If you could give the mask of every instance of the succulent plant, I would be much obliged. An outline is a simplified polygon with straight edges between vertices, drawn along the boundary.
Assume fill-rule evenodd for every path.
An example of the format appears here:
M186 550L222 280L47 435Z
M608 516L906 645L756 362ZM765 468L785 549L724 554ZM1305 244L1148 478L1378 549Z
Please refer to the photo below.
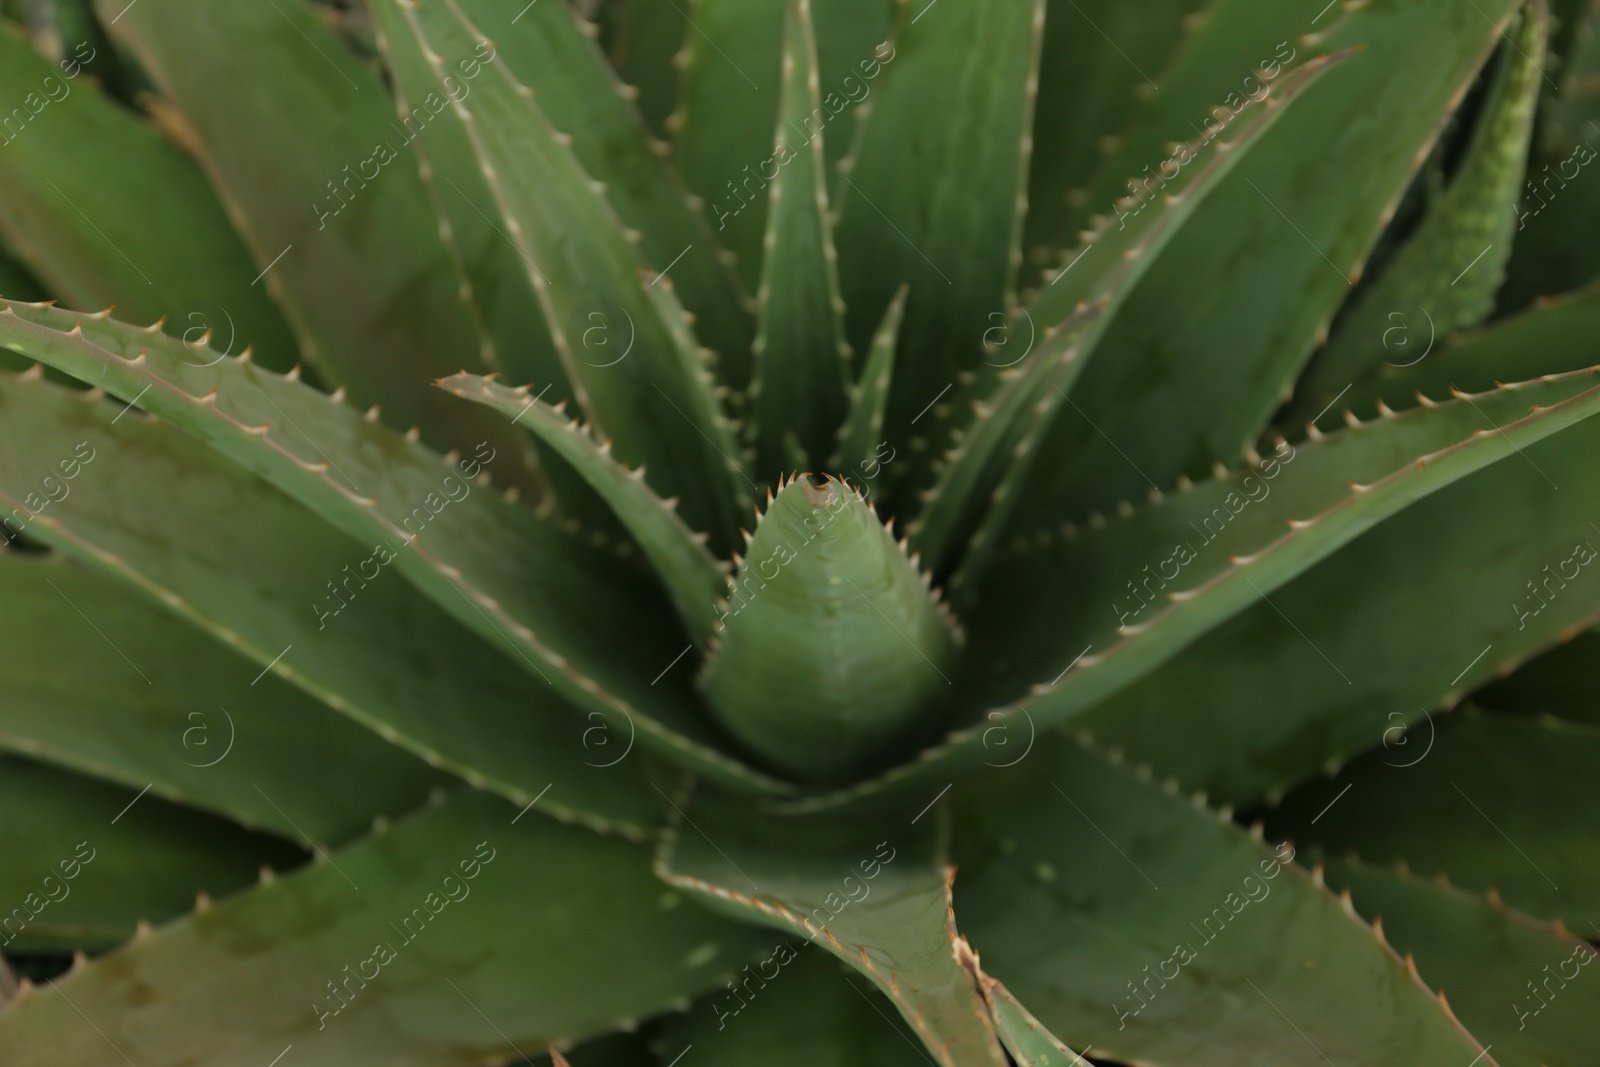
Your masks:
M1155 0L250 0L10 0L0 4L0 596L10 611L0 654L0 1061L11 1067L216 1067L811 1064L1578 1067L1600 1054L1600 874L1595 851L1600 511L1600 254L1593 239L1600 210L1600 5L1590 0Z

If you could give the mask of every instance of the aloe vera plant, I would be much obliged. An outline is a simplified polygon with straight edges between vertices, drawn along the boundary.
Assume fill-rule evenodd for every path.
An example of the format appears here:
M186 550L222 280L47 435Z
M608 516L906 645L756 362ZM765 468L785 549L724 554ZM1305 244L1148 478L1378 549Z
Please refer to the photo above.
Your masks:
M1593 0L1378 0L1286 5L1254 0L284 0L7 0L0 9L0 593L8 608L0 669L0 1063L26 1067L818 1064L1577 1067L1600 1057L1600 872L1593 843L1600 722L1592 696L1600 596L1600 306L1590 218L1600 207Z

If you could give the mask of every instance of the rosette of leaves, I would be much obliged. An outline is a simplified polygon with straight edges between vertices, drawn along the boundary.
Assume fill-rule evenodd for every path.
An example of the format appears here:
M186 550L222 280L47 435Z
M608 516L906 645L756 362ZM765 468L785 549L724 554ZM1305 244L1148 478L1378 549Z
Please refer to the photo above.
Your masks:
M165 1065L788 1064L1583 1065L1597 1060L1594 656L1600 509L1594 149L1597 9L1579 0L1269 4L1254 0L702 0L253 2L32 0L0 5L0 347L0 588L8 619L0 649L0 1060L11 1066Z

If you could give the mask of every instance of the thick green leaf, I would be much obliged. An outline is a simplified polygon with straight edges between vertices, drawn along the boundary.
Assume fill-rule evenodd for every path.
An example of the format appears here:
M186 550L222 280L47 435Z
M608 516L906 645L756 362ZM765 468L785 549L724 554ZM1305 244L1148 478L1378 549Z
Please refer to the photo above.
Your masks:
M1040 459L1039 447L1065 404L1076 404L1068 395L1109 324L1144 275L1202 203L1272 127L1304 89L1331 68L1335 60L1318 60L1307 64L1275 84L1243 121L1232 140L1202 141L1181 150L1188 169L1150 213L1137 195L1118 202L1123 215L1115 231L1106 223L1034 300L1010 331L1019 334L1026 325L1029 347L1016 357L1002 348L975 381L974 421L945 462L912 531L912 542L927 555L935 574L947 574L970 539L967 555L953 587L961 587L979 576L1020 502L1017 494Z
M682 1020L669 1023L659 1062L664 1064L681 1049L696 1048L695 1062L703 1067L742 1067L755 1062L771 1067L921 1067L928 1062L916 1036L906 1023L892 1021L893 1006L822 951L806 951L811 942L792 936L776 944L765 958L746 968L721 991L697 1003Z
M1491 710L1510 713L1543 713L1574 722L1600 726L1600 701L1596 695L1596 664L1600 662L1600 631L1584 630L1531 662L1520 666L1508 677L1494 682L1473 694L1474 703Z
M470 459L443 458L291 379L271 375L239 360L211 357L210 366L196 366L184 344L105 320L33 305L8 304L0 313L0 342L138 404L227 455L361 543L398 545L395 569L439 606L527 669L530 675L587 713L607 737L633 737L721 780L782 791L785 787L718 752L685 672L668 671L685 648L670 605L636 569L579 542L475 482L482 464L493 458L492 447L482 443Z
M493 408L529 430L583 476L631 534L671 594L686 627L701 646L711 637L718 613L717 604L727 595L729 567L705 548L706 535L691 531L671 505L657 497L644 482L644 469L629 470L611 457L610 442L597 442L588 430L543 402L530 398L530 387L512 389L480 377L462 374L441 381L440 386L453 394Z
M1169 61L1189 31L1190 21L1205 0L1177 0L1134 6L1114 0L1048 0L1039 76L1025 243L1039 268L1048 254L1076 244L1085 219L1086 187L1097 178L1120 137L1158 89Z
M0 868L0 892L6 911L0 914L0 948L7 952L98 951L134 937L139 921L161 922L194 908L197 894L229 894L254 882L260 865L292 866L301 863L303 854L270 835L252 833L160 798L13 757L0 757L0 843L7 860Z
M427 52L442 89L451 71L482 67L471 94L451 101L490 180L499 212L531 273L580 407L626 463L651 465L651 483L661 494L681 496L688 521L711 533L720 547L730 546L739 526L747 482L735 462L733 435L712 388L710 376L667 279L647 278L638 234L625 229L598 185L586 173L568 135L560 132L504 62L489 62L494 46L457 10L442 5L422 7L384 0ZM598 356L587 346L598 329L610 345Z
M1600 728L1558 722L1488 715L1471 710L1441 720L1429 718L1414 727L1405 747L1387 744L1354 762L1332 781L1319 781L1291 794L1270 820L1275 833L1289 834L1334 856L1357 851L1363 860L1381 864L1404 862L1422 876L1442 875L1471 890L1497 889L1512 906L1544 918L1562 918L1583 934L1600 920L1600 861L1588 832L1595 795L1590 779L1600 748Z
M1350 891L1361 914L1380 923L1385 937L1398 951L1414 958L1422 979L1439 989L1471 1032L1490 1046L1502 1067L1577 1067L1600 1058L1600 1039L1592 1023L1600 1007L1600 982L1584 972L1600 953L1558 925L1549 926L1508 909L1497 897L1482 898L1450 887L1422 881L1410 875L1346 862L1332 864L1326 873L1330 885Z
M384 573L406 550L404 538L391 535L357 540L329 527L293 499L174 429L104 399L33 380L0 379L0 500L7 506L2 528L37 538L130 584L232 647L233 653L196 634L163 650L156 636L185 628L174 618L137 641L147 654L128 656L150 673L163 666L184 700L156 708L173 724L198 707L202 729L185 737L219 739L207 755L191 755L180 746L181 725L151 737L136 732L151 720L124 715L116 733L133 733L138 742L129 752L164 753L172 775L211 758L229 733L222 707L251 735L251 708L275 699L273 736L241 743L265 779L230 770L188 781L214 789L208 805L291 833L282 820L292 819L315 841L347 838L436 779L377 735L522 806L537 799L550 814L642 836L653 823L658 800L628 768L597 769L614 755L583 744L606 735L509 659L448 616L399 575ZM307 782L302 762L308 754L366 769L351 782ZM177 653L197 646L218 664L185 683ZM264 693L251 684L271 668L310 695L286 694L280 682ZM96 696L99 715L124 712L114 690ZM368 774L391 780L381 791L364 786ZM89 728L76 741L92 746L99 732ZM224 687L218 676L231 668L238 682ZM142 786L155 771L128 772ZM91 620L99 614L67 590ZM55 730L70 737L72 724L62 720Z
M282 370L294 364L295 341L264 289L251 285L257 271L198 167L151 125L104 97L83 74L83 61L94 57L93 45L85 45L56 64L47 63L13 30L0 28L0 94L17 104L0 129L0 226L26 263L59 297L82 310L94 311L115 303L119 317L148 323L165 316L168 331L196 342L209 330L214 347L237 353L251 345L264 364ZM7 297L24 300L29 294L7 290Z
M1311 775L1317 768L1401 735L1404 724L1421 721L1425 710L1454 704L1465 693L1591 622L1600 606L1600 589L1574 560L1575 545L1600 546L1592 523L1600 495L1591 458L1600 438L1600 424L1585 423L1423 501L1191 646L1159 671L1107 701L1080 722L1097 735L1228 801L1250 803ZM1528 583L1550 580L1559 597L1541 608ZM1547 575L1576 568L1580 579L1564 589ZM1408 762L1416 750L1408 747L1389 761ZM1181 716L1160 713L1176 704L1185 709Z
M702 200L724 245L733 253L745 284L754 290L761 278L764 236L767 225L766 186L775 179L780 164L773 152L773 128L779 124L785 15L791 0L697 0L682 6L688 20L678 111L668 122L686 183ZM891 48L880 47L889 35L895 5L889 0L815 0L814 20L818 42L820 90L823 107L795 133L808 137L825 130L829 164L841 159L856 130L856 107L869 99Z
M985 974L980 979L997 1033L1016 1063L1029 1067L1083 1067L1085 1061L1046 1029L1002 984Z
M288 839L338 843L366 832L373 817L413 810L444 777L274 676L262 678L259 666L106 578L59 558L0 552L0 593L14 615L27 623L9 629L0 650L0 685L9 696L0 710L0 747L202 809L249 827L263 827ZM339 773L306 775L307 759L322 761ZM76 488L92 493L97 489L88 473Z
M1567 555L1594 492L1583 458L1600 425L1582 421L1599 398L1585 372L1434 407L1406 430L1408 415L1299 449L1263 464L1173 496L1123 522L1098 521L1040 553L1018 556L995 568L981 591L958 698L963 709L995 708L916 760L853 792L941 781L957 770L1004 765L1024 737L1064 720L1129 749L1166 772L1227 799L1247 801L1310 772L1336 753L1372 744L1381 710L1412 711L1443 699L1480 631L1530 652L1549 642L1587 602L1576 597L1523 633L1505 609L1465 604L1455 587L1463 575L1513 575ZM1539 473L1554 466L1570 489L1557 494ZM1499 521L1491 530L1461 525L1462 513ZM1219 533L1241 539L1211 554ZM1039 681L1025 697L1016 691L1029 677ZM1354 581L1369 591L1360 599L1348 595ZM1439 641L1436 647L1418 648L1423 635ZM832 804L848 792L808 803ZM1341 677L1328 661L1351 667Z
M1542 296L1550 296L1593 282L1600 274L1600 257L1585 236L1600 224L1600 198L1587 171L1600 152L1600 28L1600 7L1590 0L1564 1L1554 10L1572 24L1567 32L1556 36L1562 59L1554 72L1560 87L1550 89L1541 116L1540 141L1518 204L1516 242L1500 304L1503 309L1518 309Z
M331 385L346 385L355 404L381 406L383 419L401 430L417 425L440 450L469 446L488 437L506 451L496 473L517 485L536 486L515 435L494 419L427 388L434 378L464 368L479 370L479 343L411 153L416 131L396 128L390 99L377 71L352 55L305 0L217 7L199 0L142 0L123 11L125 0L96 0L97 10L156 80L256 262L260 283L281 303L300 341L301 354Z
M909 282L909 293L888 415L888 438L896 442L937 430L937 425L914 426L923 412L976 363L984 336L1012 310L1017 276L1044 0L944 0L905 6L897 43L876 57L884 68L870 116L863 123L839 187L837 235L850 341L863 353L895 291Z
M637 90L637 103L642 116L657 137L668 136L667 120L677 104L679 78L677 57L689 28L687 16L674 0L605 0L601 7L600 15L611 64L623 81Z
M917 828L906 811L865 819L855 815L780 821L712 796L690 806L693 813L663 838L658 875L718 911L798 935L847 961L888 995L942 1067L1005 1067L1005 1060L978 989L976 959L956 930L948 890L955 873L944 861L938 817Z
M770 188L762 282L758 294L759 321L751 399L757 477L768 482L785 473L787 454L797 447L806 458L808 470L815 469L830 457L848 408L847 383L852 354L844 336L836 257L830 229L822 130L807 132L810 117L823 113L811 0L789 0L781 86L781 105L773 157L780 169Z
M1464 158L1448 186L1372 287L1364 291L1341 320L1330 344L1319 354L1298 386L1287 422L1296 425L1313 418L1353 384L1382 371L1392 328L1421 310L1431 330L1447 333L1480 324L1491 312L1511 254L1516 202L1523 184L1549 29L1549 16L1542 2L1527 6L1519 30L1503 50L1499 70Z
M1039 450L1044 458L1021 487L1013 531L1025 533L1060 522L1063 500L1080 516L1187 475L1198 476L1218 460L1230 464L1256 439L1333 315L1457 100L1476 76L1517 0L1497 0L1444 8L1429 0L1393 0L1324 12L1246 0L1221 0L1169 76L1143 134L1124 141L1122 175L1136 174L1169 158L1163 142L1231 122L1246 94L1257 94L1268 71L1318 52L1358 47L1364 50L1312 89L1193 218L1122 309L1072 395L1081 414L1057 420ZM1309 30L1315 35L1292 44L1284 39Z
M752 327L744 296L704 216L690 206L686 192L665 159L668 147L650 136L594 41L595 27L580 21L569 4L536 4L520 10L507 25L505 5L492 0L456 0L461 15L480 27L493 27L494 59L536 93L540 110L555 128L571 135L573 152L589 177L606 184L606 197L624 225L640 233L640 252L655 272L670 268L675 290L697 322L699 336L719 354L718 366L736 385L746 383ZM453 171L469 169L460 185L487 214L496 215L492 191L469 149L463 160L453 145ZM494 278L494 285L519 293L519 301L537 307L537 299L521 256L498 254L495 261L509 271ZM438 195L453 225L467 224L481 234L485 219L455 190L441 189ZM439 99L438 89L464 100L473 89L438 85L425 67L418 71L410 91L416 100ZM378 19L391 27L390 41L405 49L416 48L391 7L377 6ZM463 139L455 113L448 118L454 143ZM507 238L491 230L493 242L516 253Z
M1286 843L1273 852L1225 820L1062 738L1046 737L1027 761L983 781L957 786L957 915L988 973L1001 980L1057 1038L1107 1057L1135 1062L1246 1067L1319 1062L1464 1067L1483 1051L1355 915L1290 861L1294 849Z
M819 490L803 475L781 486L762 518L716 620L717 635L700 683L727 728L770 764L809 781L829 781L856 776L881 763L887 753L936 735L952 683L947 673L960 639L955 622L859 491L830 477Z
M1592 287L1561 297L1539 302L1532 308L1481 330L1440 337L1427 321L1412 314L1393 320L1385 342L1388 357L1376 376L1354 386L1329 408L1333 412L1352 411L1365 418L1378 412L1380 402L1397 411L1416 405L1418 393L1437 399L1453 389L1475 392L1488 389L1500 382L1525 381L1540 375L1565 373L1592 364L1596 352L1592 339L1600 328L1600 287ZM1325 426L1333 424L1332 414L1320 421Z
M882 465L881 447L887 444L882 436L900 327L903 319L907 290L903 287L886 311L873 340L859 378L851 388L849 415L839 429L839 443L830 465L831 469L844 472L846 477L857 473L870 478L875 477Z
M15 1067L69 1063L80 1067L266 1064L293 1045L293 1062L311 1067L406 1067L492 1060L544 1049L545 1043L602 1033L708 990L770 940L760 932L716 919L656 882L645 853L624 842L534 817L513 824L517 808L487 795L464 792L322 862L222 903L88 967L0 1013L0 1057ZM601 942L628 946L626 967L582 967ZM206 1005L250 1004L249 1012L217 1013Z

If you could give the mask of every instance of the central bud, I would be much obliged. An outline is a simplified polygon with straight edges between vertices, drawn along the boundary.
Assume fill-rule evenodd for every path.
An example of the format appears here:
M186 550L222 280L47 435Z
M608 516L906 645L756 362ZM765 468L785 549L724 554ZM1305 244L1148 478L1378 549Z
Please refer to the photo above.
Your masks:
M769 764L811 783L841 781L862 773L886 757L937 732L940 707L951 682L946 673L959 635L952 621L911 559L859 493L844 482L830 477L817 487L805 475L781 486L760 521L719 612L718 631L700 685L727 728Z

